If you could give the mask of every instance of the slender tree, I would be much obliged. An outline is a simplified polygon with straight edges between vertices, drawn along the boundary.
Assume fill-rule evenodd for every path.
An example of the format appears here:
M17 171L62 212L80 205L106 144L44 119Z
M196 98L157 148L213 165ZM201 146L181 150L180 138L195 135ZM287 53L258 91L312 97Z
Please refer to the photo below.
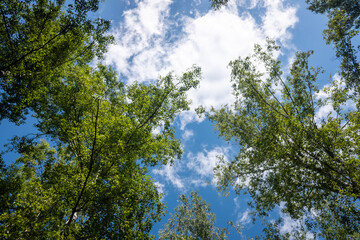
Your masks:
M199 196L197 192L190 192L190 199L184 194L180 195L179 199L180 204L175 208L175 212L169 219L167 224L165 224L164 229L159 231L160 239L179 240L190 240L205 239L209 240L216 239L227 239L227 230L215 227L215 214L211 212L209 204L208 204Z
M252 205L260 216L266 215L281 203L285 203L283 210L294 219L306 222L308 229L316 231L321 229L320 235L334 239L343 239L358 236L360 229L359 207L360 189L360 170L358 137L359 127L359 96L345 87L338 81L333 81L325 91L329 97L322 99L318 98L319 91L316 82L322 69L310 67L308 62L311 52L298 53L288 76L284 79L279 60L272 58L272 52L279 48L271 41L266 51L262 50L260 46L256 46L254 55L231 61L233 89L236 100L233 105L224 107L220 110L212 109L208 116L215 124L215 128L225 140L234 141L240 145L240 151L236 158L229 162L224 162L217 167L216 174L219 179L219 190L225 190L232 185L238 193L244 189L253 197ZM323 107L333 108L332 113L321 119L317 117L317 111ZM264 65L267 72L258 72L257 67L259 63ZM349 108L345 105L354 102L355 109Z

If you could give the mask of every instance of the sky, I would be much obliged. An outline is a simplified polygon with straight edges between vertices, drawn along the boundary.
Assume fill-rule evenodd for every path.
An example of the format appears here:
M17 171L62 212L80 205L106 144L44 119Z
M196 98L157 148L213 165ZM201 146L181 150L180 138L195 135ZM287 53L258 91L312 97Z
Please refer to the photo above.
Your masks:
M164 195L163 202L168 206L168 213L172 213L177 204L178 195L196 190L211 206L212 211L217 215L217 227L229 227L226 222L230 220L244 225L243 238L252 237L261 233L262 225L261 221L252 222L248 214L250 210L247 204L252 199L247 195L235 195L232 190L227 198L217 192L213 172L218 160L217 156L222 155L226 161L235 156L240 147L235 144L226 142L219 138L208 120L197 117L194 110L199 104L208 109L212 107L219 108L226 104L232 104L234 99L231 93L230 72L228 64L231 60L251 54L254 44L264 45L267 37L275 40L282 48L278 58L282 60L285 73L294 57L296 51L314 50L315 54L310 59L311 64L324 67L325 71L319 82L323 87L338 70L339 62L332 47L325 44L321 33L326 26L327 18L321 15L317 15L307 10L304 1L286 0L230 0L228 6L218 11L211 10L208 0L104 0L95 16L112 20L111 34L115 36L116 44L111 45L105 57L105 63L113 66L119 75L119 80L129 83L137 81L143 83L153 82L160 76L164 76L170 72L181 74L195 64L202 68L202 79L198 88L189 92L188 97L192 102L190 111L184 112L176 119L175 124L177 137L181 140L184 151L183 157L174 164L151 169L150 173L154 178L159 189ZM25 127L15 127L5 121L0 126L2 134L1 143L15 134L23 134ZM297 225L285 216L285 220L281 229L284 233ZM152 231L154 235L168 219L166 215L161 222L155 225ZM242 239L230 228L230 239ZM270 217L275 219L281 212L277 208Z

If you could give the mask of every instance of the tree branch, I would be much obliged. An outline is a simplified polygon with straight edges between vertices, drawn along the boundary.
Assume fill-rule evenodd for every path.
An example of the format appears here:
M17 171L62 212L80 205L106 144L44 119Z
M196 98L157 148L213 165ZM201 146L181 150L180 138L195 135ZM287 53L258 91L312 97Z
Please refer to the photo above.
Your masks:
M29 55L44 48L45 47L57 38L66 32L69 27L73 25L70 22L64 29L57 34L51 38L45 43L41 46L37 48L35 48L31 50L19 58L12 62L8 65L3 68L0 68L0 71L5 71L9 69L12 66L18 63L28 56Z
M75 214L79 205L81 199L84 193L93 167L95 155L95 150L97 138L97 131L99 112L99 108L100 106L99 99L97 99L97 109L95 118L95 122L94 137L91 152L90 159L90 163L88 172L86 178L84 182L80 193L78 197L74 207L73 206L72 212L67 222L67 225L70 225L73 220Z

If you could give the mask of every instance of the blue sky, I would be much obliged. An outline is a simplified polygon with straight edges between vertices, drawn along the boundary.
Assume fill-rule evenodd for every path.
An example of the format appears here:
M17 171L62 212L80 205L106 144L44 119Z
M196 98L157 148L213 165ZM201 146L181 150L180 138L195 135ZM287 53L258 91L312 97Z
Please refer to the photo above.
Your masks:
M274 39L283 47L279 57L283 62L285 70L298 50L314 50L315 54L311 59L312 64L324 67L326 73L321 76L320 85L326 84L331 75L335 75L339 65L332 47L326 45L322 37L322 31L326 26L326 16L316 15L307 10L304 1L286 0L231 0L227 7L215 12L211 10L208 0L105 0L96 15L103 18L112 20L111 33L115 36L116 44L111 45L104 61L114 67L119 74L119 80L129 82L151 82L171 71L179 74L195 64L202 68L203 78L198 89L190 91L188 96L192 101L191 110L180 115L175 123L178 137L182 140L184 151L183 158L174 164L150 170L159 188L164 194L164 201L168 207L168 213L171 213L176 205L179 194L197 190L206 201L211 204L212 211L217 215L217 226L226 227L226 222L230 220L244 225L243 237L251 237L262 232L261 220L252 225L247 214L249 210L246 202L252 200L246 195L236 196L232 191L227 198L220 195L216 190L212 169L218 161L217 155L223 155L225 159L231 159L236 153L239 147L232 143L227 143L218 138L211 125L206 119L199 119L193 110L201 104L207 108L213 106L218 108L225 104L231 104L233 100L231 92L229 61L250 54L255 43L264 44L267 37ZM2 134L1 144L15 134L19 134L31 131L30 125L16 127L4 121L0 126ZM297 224L286 218L282 231L286 232ZM162 221L153 228L155 236L168 217L164 217ZM232 231L229 239L241 238ZM280 213L276 209L271 217L275 217ZM7 159L12 158L8 154Z

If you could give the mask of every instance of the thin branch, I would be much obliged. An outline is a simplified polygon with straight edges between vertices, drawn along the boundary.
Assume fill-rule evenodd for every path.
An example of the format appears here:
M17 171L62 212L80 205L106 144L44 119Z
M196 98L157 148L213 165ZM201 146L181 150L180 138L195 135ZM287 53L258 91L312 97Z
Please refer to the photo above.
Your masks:
M263 102L273 110L287 119L290 119L282 113L280 112L267 102L264 98L259 92L253 85L253 84L250 83L251 88L255 91L256 94L260 97Z
M147 124L156 114L159 110L169 94L170 94L173 89L170 89L163 97L160 103L145 121L137 126L130 136L128 140L126 142L126 146L129 143L136 132Z
M83 195L89 179L93 166L95 159L95 150L97 139L97 131L99 112L99 106L100 108L99 98L97 101L97 109L95 118L95 122L94 137L91 152L90 159L90 163L88 173L84 182L80 193L78 197L75 205L72 210L72 212L67 223L67 225L70 225L73 220L74 216L77 211L78 206Z
M45 25L48 20L50 16L51 11L51 7L50 9L50 13L49 11L47 15L46 13L46 17L45 17L40 30L38 34L38 37L36 38L39 38L42 32L45 28Z
M310 92L310 101L312 108L314 112L312 115L311 121L313 124L315 128L316 130L317 128L317 126L315 122L315 111L314 100L313 96L312 89L310 86L310 84L311 83L307 82L308 83L308 87Z
M295 103L295 101L293 99L289 89L288 88L285 83L280 76L277 75L277 77L281 82L285 89L294 107L298 114L300 113L297 111L297 107L298 107Z

